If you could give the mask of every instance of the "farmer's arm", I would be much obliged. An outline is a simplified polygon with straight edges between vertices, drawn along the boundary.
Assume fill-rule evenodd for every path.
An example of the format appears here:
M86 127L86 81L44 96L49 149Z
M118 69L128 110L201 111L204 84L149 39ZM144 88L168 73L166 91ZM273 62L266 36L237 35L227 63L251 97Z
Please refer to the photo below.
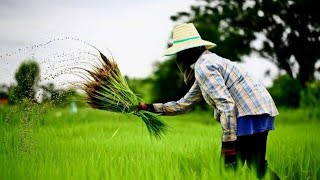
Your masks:
M202 98L201 90L200 89L197 83L196 81L184 97L177 101L173 101L165 103L157 103L153 104L154 110L155 112L159 113L163 113L163 115L175 115L185 113L189 111L195 103L199 102Z
M222 76L217 69L209 64L204 63L196 66L195 69L195 73L196 79L201 89L208 97L207 101L210 101L210 104L216 108L220 113L220 117L219 117L223 132L222 140L223 142L236 140L236 134L237 124L235 112L235 102L230 94L228 89Z

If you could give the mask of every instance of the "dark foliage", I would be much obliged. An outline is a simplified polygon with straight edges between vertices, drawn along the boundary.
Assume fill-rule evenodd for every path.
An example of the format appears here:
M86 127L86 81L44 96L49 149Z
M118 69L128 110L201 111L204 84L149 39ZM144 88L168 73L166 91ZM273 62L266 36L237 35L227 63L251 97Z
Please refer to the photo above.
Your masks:
M39 79L40 70L39 66L37 62L33 60L29 60L24 62L20 65L18 70L15 75L15 78L17 82L17 86L12 89L11 95L13 95L12 100L12 101L16 102L20 102L21 101L25 98L35 102L35 97L36 87L38 83Z
M153 101L156 102L164 102L176 100L182 97L188 91L189 87L186 86L183 79L183 75L182 74L178 68L174 59L173 58L161 63L156 64L156 69L154 72L153 76L154 80L154 84L152 92L153 94Z
M315 63L320 59L320 13L318 12L319 2L314 0L261 0L257 1L247 0L242 1L236 0L198 0L199 4L191 7L190 11L186 12L179 12L170 18L174 21L193 22L201 34L203 39L209 40L219 45L213 50L220 55L233 60L240 60L242 55L247 55L254 51L269 59L277 64L279 68L284 69L293 78L292 66L294 61L298 63L300 67L297 78L304 87L307 82L314 80ZM258 39L261 43L261 47L254 47L251 43Z
M274 81L274 83L273 87L269 89L269 91L273 98L277 106L295 107L299 107L300 103L300 95L302 87L301 86L298 80L294 79L287 75L283 75Z

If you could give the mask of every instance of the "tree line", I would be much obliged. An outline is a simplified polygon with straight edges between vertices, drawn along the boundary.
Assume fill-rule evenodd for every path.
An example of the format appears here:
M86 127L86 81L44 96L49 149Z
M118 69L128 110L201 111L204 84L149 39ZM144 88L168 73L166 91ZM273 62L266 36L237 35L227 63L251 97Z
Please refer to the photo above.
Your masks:
M268 89L275 100L277 105L293 107L306 106L314 106L320 103L320 89L319 80L315 79L315 73L320 73L320 67L316 67L316 63L320 61L320 13L318 13L319 2L312 0L234 0L198 0L192 5L188 11L181 11L171 16L171 20L177 23L188 22L194 23L203 39L211 41L218 45L212 50L219 55L234 61L241 61L245 55L256 53L274 63L280 70L284 70L286 74L278 77L274 82L274 86ZM174 56L163 62L155 64L155 70L151 76L145 79L133 79L127 78L130 86L135 92L149 102L163 102L180 99L189 89L184 83L183 78L176 65ZM33 62L27 62L21 66L16 74L17 86L0 90L0 99L7 92L14 95L10 102L16 102L24 97L32 100L35 94L34 90L38 80L39 70ZM46 92L45 98L52 100L67 93L62 90L57 90L52 83L51 85L41 87ZM169 47L171 41L169 37L168 44ZM174 78L175 82L171 83Z
M7 102L12 105L17 104L23 103L25 101L36 103L46 103L58 106L62 106L68 103L74 98L72 97L77 97L78 95L74 89L60 89L56 87L53 83L49 83L45 85L39 85L40 75L40 68L38 63L33 59L27 60L21 63L18 69L15 74L16 84L12 84L8 86L4 84L0 86L0 99L7 99ZM36 94L42 90L41 97Z

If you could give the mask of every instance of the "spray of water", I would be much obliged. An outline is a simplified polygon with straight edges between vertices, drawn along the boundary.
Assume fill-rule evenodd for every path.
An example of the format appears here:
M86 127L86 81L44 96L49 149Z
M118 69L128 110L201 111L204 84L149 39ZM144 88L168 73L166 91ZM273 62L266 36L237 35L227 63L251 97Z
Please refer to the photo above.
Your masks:
M67 95L63 89L70 88L75 89L76 92L80 92L85 81L90 80L90 76L85 71L99 66L101 61L101 53L96 47L89 43L78 38L68 37L64 37L62 38L57 38L41 43L21 48L10 52L0 53L0 79L1 77L1 73L6 73L4 77L14 77L15 72L17 72L19 65L23 60L28 59L34 60L39 63L41 71L38 84L34 88L36 101L22 102L11 107L9 112L5 111L2 113L8 124L17 123L19 127L19 132L16 141L12 139L12 143L17 142L16 146L23 153L29 154L33 152L36 142L33 136L34 132L44 120L44 114L51 109L55 103L52 99L58 99ZM76 105L70 101L83 101L80 95L80 99L68 99L63 102L59 102L63 105L73 105L73 113ZM4 146L6 145L11 141L3 139ZM12 87L17 87L17 83L14 82L9 85ZM114 58L108 49L110 56ZM68 44L72 42L72 46ZM11 61L15 59L19 61ZM27 77L24 81L28 81ZM62 44L63 47L58 46ZM49 99L48 102L44 100Z

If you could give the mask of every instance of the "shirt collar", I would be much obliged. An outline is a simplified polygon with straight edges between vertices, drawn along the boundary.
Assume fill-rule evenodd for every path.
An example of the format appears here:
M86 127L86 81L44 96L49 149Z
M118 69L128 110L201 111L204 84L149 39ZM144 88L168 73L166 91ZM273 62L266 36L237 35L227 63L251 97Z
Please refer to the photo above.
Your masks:
M203 55L204 55L212 53L208 50L205 50L199 57L195 63L191 64L190 67L192 69L194 69L196 63Z
M189 67L192 69L194 69L195 63L194 63Z

